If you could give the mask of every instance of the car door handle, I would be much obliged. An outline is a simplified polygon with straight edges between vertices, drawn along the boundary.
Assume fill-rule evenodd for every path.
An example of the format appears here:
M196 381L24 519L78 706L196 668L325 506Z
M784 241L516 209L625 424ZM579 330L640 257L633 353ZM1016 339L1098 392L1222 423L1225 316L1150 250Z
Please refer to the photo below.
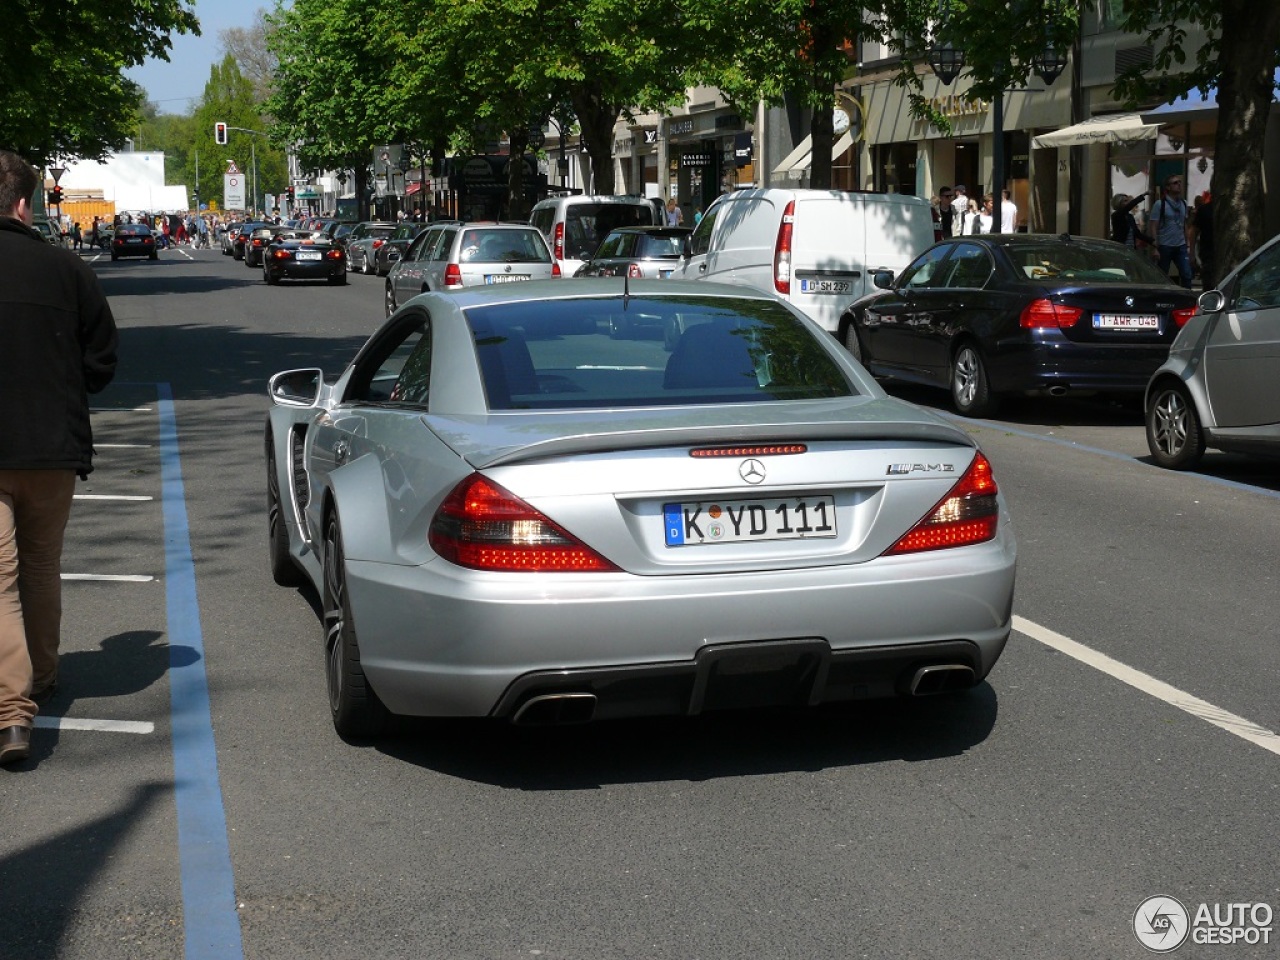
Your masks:
M708 265L704 262L699 264L698 269L698 273L705 273Z
M335 444L333 450L336 465L340 466L344 464L349 460L351 453L351 447L350 442L344 438L338 440Z

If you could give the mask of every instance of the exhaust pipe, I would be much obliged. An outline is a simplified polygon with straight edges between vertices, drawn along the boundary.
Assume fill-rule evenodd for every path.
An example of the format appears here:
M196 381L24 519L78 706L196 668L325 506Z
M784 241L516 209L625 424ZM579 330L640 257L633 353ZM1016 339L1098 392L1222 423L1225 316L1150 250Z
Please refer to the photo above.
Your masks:
M1059 397L1066 396L1068 392L1068 388L1061 386L1053 386L1049 388L1049 395L1053 397Z
M916 670L908 686L908 691L913 697L954 691L971 687L975 682L975 673L970 666L962 664L936 664L922 667Z
M512 719L513 724L529 726L544 726L586 723L593 719L597 703L597 695L587 692L567 692L538 695L530 698L522 704Z

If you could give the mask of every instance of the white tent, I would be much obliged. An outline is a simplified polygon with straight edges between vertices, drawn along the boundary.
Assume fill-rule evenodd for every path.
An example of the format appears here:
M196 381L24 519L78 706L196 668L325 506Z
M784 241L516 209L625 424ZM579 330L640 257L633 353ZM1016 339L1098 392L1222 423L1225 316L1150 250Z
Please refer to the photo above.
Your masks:
M1098 143L1130 142L1157 138L1160 127L1159 123L1145 124L1142 116L1137 113L1098 116L1054 132L1035 137L1032 144L1037 148L1068 147Z

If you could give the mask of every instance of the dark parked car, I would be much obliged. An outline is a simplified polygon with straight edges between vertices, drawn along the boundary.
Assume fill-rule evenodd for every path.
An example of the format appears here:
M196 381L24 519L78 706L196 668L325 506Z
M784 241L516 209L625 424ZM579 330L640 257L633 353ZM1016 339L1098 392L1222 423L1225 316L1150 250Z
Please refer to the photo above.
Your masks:
M347 275L345 252L336 244L326 238L315 237L308 231L284 230L271 238L262 255L263 279L269 284L277 284L282 279L325 279L332 284L345 284Z
M288 227L272 225L260 225L250 233L244 241L243 258L246 266L252 268L261 266L266 248L276 237L293 232Z
M257 229L275 225L265 222L250 222L243 222L230 228L232 253L233 258L237 260L244 260L246 243L251 233Z
M380 276L386 276L396 261L403 257L413 240L432 224L417 222L405 222L398 224L387 241L377 248L374 258L375 273Z
M1083 395L1103 393L1140 397L1151 375L1165 360L1177 332L1196 311L1194 294L1171 283L1148 259L1117 243L1080 237L1010 234L960 237L936 244L912 262L895 282L890 271L877 271L874 283L883 290L855 301L840 322L839 334L855 357L876 374L950 389L954 405L961 414L980 416L992 413L1002 395Z
M121 224L115 228L114 235L111 245L111 257L113 261L123 257L144 257L154 261L158 259L157 245L155 236L150 228L141 224Z
M681 258L684 239L692 232L692 228L680 227L651 226L621 228L611 232L589 260L575 273L575 277L603 276L628 276L632 278L664 279L670 276L673 266Z

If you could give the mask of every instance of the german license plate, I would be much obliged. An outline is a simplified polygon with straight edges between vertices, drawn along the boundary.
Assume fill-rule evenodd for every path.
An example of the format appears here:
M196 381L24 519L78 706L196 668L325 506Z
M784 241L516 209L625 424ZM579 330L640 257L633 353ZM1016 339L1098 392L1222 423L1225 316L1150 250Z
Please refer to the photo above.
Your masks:
M852 290L851 282L844 280L809 279L800 279L800 292L812 294L847 294Z
M318 261L322 259L322 254L318 251L299 251L296 256L299 261Z
M757 542L796 539L834 538L837 534L834 497L829 495L813 495L802 497L722 501L700 501L663 504L666 546L675 547L740 542Z
M1096 313L1093 317L1093 329L1100 330L1160 331L1160 319L1158 315L1152 314L1120 314Z
M142 243L142 239L135 237L126 238L126 244L138 244Z
M529 280L531 275L523 274L498 274L496 275L485 275L485 283L491 284Z

